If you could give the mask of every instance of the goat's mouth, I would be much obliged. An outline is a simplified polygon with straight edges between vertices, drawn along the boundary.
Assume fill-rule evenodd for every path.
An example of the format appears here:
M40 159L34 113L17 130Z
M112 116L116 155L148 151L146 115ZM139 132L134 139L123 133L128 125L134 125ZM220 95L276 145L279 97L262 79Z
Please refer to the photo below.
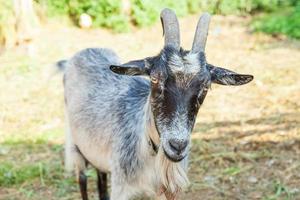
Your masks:
M185 155L181 155L180 153L180 155L174 154L170 155L165 149L166 148L162 148L166 157L171 161L174 162L179 162L185 158Z

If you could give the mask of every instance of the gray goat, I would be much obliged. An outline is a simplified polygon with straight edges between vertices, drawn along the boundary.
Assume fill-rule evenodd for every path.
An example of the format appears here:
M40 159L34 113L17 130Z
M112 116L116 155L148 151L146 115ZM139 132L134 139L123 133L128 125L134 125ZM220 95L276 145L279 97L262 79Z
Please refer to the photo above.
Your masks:
M158 198L172 200L178 198L178 194L189 182L187 176L188 159L190 144L190 135L193 129L198 110L203 102L211 83L226 85L242 85L251 81L254 76L238 74L229 70L208 64L205 58L205 47L210 18L209 14L203 14L198 23L191 52L184 50L180 47L179 25L175 13L169 9L164 9L161 14L165 43L164 47L158 55L121 64L118 57L112 50L99 48L91 48L83 50L67 61L62 61L57 64L64 69L65 102L67 121L69 128L66 135L66 168L75 167L79 183L82 199L87 200L87 178L85 174L86 167L89 163L97 169L99 196L100 200L105 200L109 199L107 187L107 173L111 173L111 200L127 200L141 194Z

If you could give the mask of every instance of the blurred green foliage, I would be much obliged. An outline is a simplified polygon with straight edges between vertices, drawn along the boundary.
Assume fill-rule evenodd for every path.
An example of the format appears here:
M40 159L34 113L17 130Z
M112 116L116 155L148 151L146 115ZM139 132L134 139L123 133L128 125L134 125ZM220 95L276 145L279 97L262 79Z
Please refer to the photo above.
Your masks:
M184 16L188 14L189 12L187 1L188 0L179 0L175 1L171 0L133 0L131 1L132 5L132 20L134 24L140 27L147 26L152 24L158 20L161 10L166 7L174 9L177 15L180 16Z
M40 4L46 7L47 13L50 16L68 15L72 20L76 24L78 24L79 18L81 14L85 13L91 16L93 20L93 27L106 27L114 30L117 32L125 32L129 30L129 21L128 16L122 14L122 2L118 0L83 0L85 1L79 0L35 0Z
M300 39L300 2L299 2L296 7L289 7L283 10L277 11L273 13L265 15L262 16L253 21L252 27L257 31L260 31L274 35L279 34L284 34L288 36L293 38Z
M212 13L219 14L234 14L241 15L250 14L254 14L258 12L272 12L279 9L280 8L295 5L298 0L201 0L203 1L199 1L201 9L207 10Z
M207 11L214 14L221 14L226 15L231 14L240 15L244 15L264 13L264 16L256 19L253 24L255 30L273 34L285 34L291 37L299 38L299 4L300 0L176 0L128 0L131 6L129 11L124 8L121 0L34 0L36 6L42 8L48 17L63 16L68 16L77 26L81 14L85 13L91 16L93 22L92 27L106 27L112 29L117 32L128 32L130 24L142 27L151 25L159 19L159 14L162 8L168 7L174 9L178 16L184 16L191 13L195 13L201 11ZM7 40L7 35L11 35L11 29L14 19L13 9L11 5L11 1L0 0L0 44Z
M171 0L128 0L131 4L130 13L125 14L122 10L122 1L116 0L88 0L84 1L78 0L36 0L38 3L46 5L49 16L62 15L68 15L76 24L82 13L87 13L93 18L93 27L107 27L119 32L128 31L130 22L139 27L149 26L156 22L159 18L159 14L162 9L166 7L174 9L178 16L184 16L190 13L195 13L201 10L211 12L209 13L228 15L228 14L243 15L254 14L264 12L265 16L255 20L253 26L255 30L273 34L281 33L295 38L299 38L299 9L297 3L299 4L299 0L179 0L175 1Z

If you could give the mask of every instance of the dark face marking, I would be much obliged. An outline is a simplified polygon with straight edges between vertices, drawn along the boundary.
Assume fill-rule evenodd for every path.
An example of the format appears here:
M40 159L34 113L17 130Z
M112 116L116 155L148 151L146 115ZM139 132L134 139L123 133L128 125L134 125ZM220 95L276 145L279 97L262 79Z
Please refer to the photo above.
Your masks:
M190 80L189 86L183 87L181 83L176 80L176 76L169 76L169 78L164 82L160 84L160 82L156 83L152 83L152 104L154 116L158 117L159 115L162 116L167 126L171 125L172 118L176 116L176 111L181 111L188 114L188 124L185 124L189 127L193 126L194 119L197 114L198 110L203 102L206 95L209 82L204 81L199 79L197 75Z
M151 86L151 105L156 127L161 137L162 143L165 153L170 160L175 161L179 161L183 159L185 155L186 146L178 145L174 144L177 148L172 148L174 145L170 145L168 141L176 140L178 144L184 143L189 140L190 134L194 125L196 116L200 107L203 102L210 84L210 75L205 65L201 65L201 61L189 60L188 52L182 50L178 52L172 49L164 49L160 55L152 60L151 73L150 72ZM201 57L197 57L199 60ZM188 69L189 67L193 69Z

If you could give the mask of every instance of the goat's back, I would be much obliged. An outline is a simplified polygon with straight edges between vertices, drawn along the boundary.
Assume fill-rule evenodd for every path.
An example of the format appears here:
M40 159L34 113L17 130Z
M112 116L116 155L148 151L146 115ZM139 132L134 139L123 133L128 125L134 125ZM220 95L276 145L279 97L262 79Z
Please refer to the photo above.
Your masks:
M98 164L91 161L95 158L95 162L99 162L99 152L107 151L107 156L111 156L111 149L115 149L116 151L124 145L128 147L128 145L121 142L123 137L139 137L137 134L142 131L142 120L143 110L150 90L149 81L141 77L123 76L115 74L109 69L110 65L115 65L120 64L118 56L112 51L108 49L87 49L78 53L67 62L64 76L65 98L66 110L68 117L71 131L74 138L74 143L90 161L93 165L98 166ZM136 130L129 130L132 126ZM135 125L141 123L141 127ZM134 149L136 144L132 144ZM98 149L101 145L102 149ZM94 151L96 155L92 155Z

